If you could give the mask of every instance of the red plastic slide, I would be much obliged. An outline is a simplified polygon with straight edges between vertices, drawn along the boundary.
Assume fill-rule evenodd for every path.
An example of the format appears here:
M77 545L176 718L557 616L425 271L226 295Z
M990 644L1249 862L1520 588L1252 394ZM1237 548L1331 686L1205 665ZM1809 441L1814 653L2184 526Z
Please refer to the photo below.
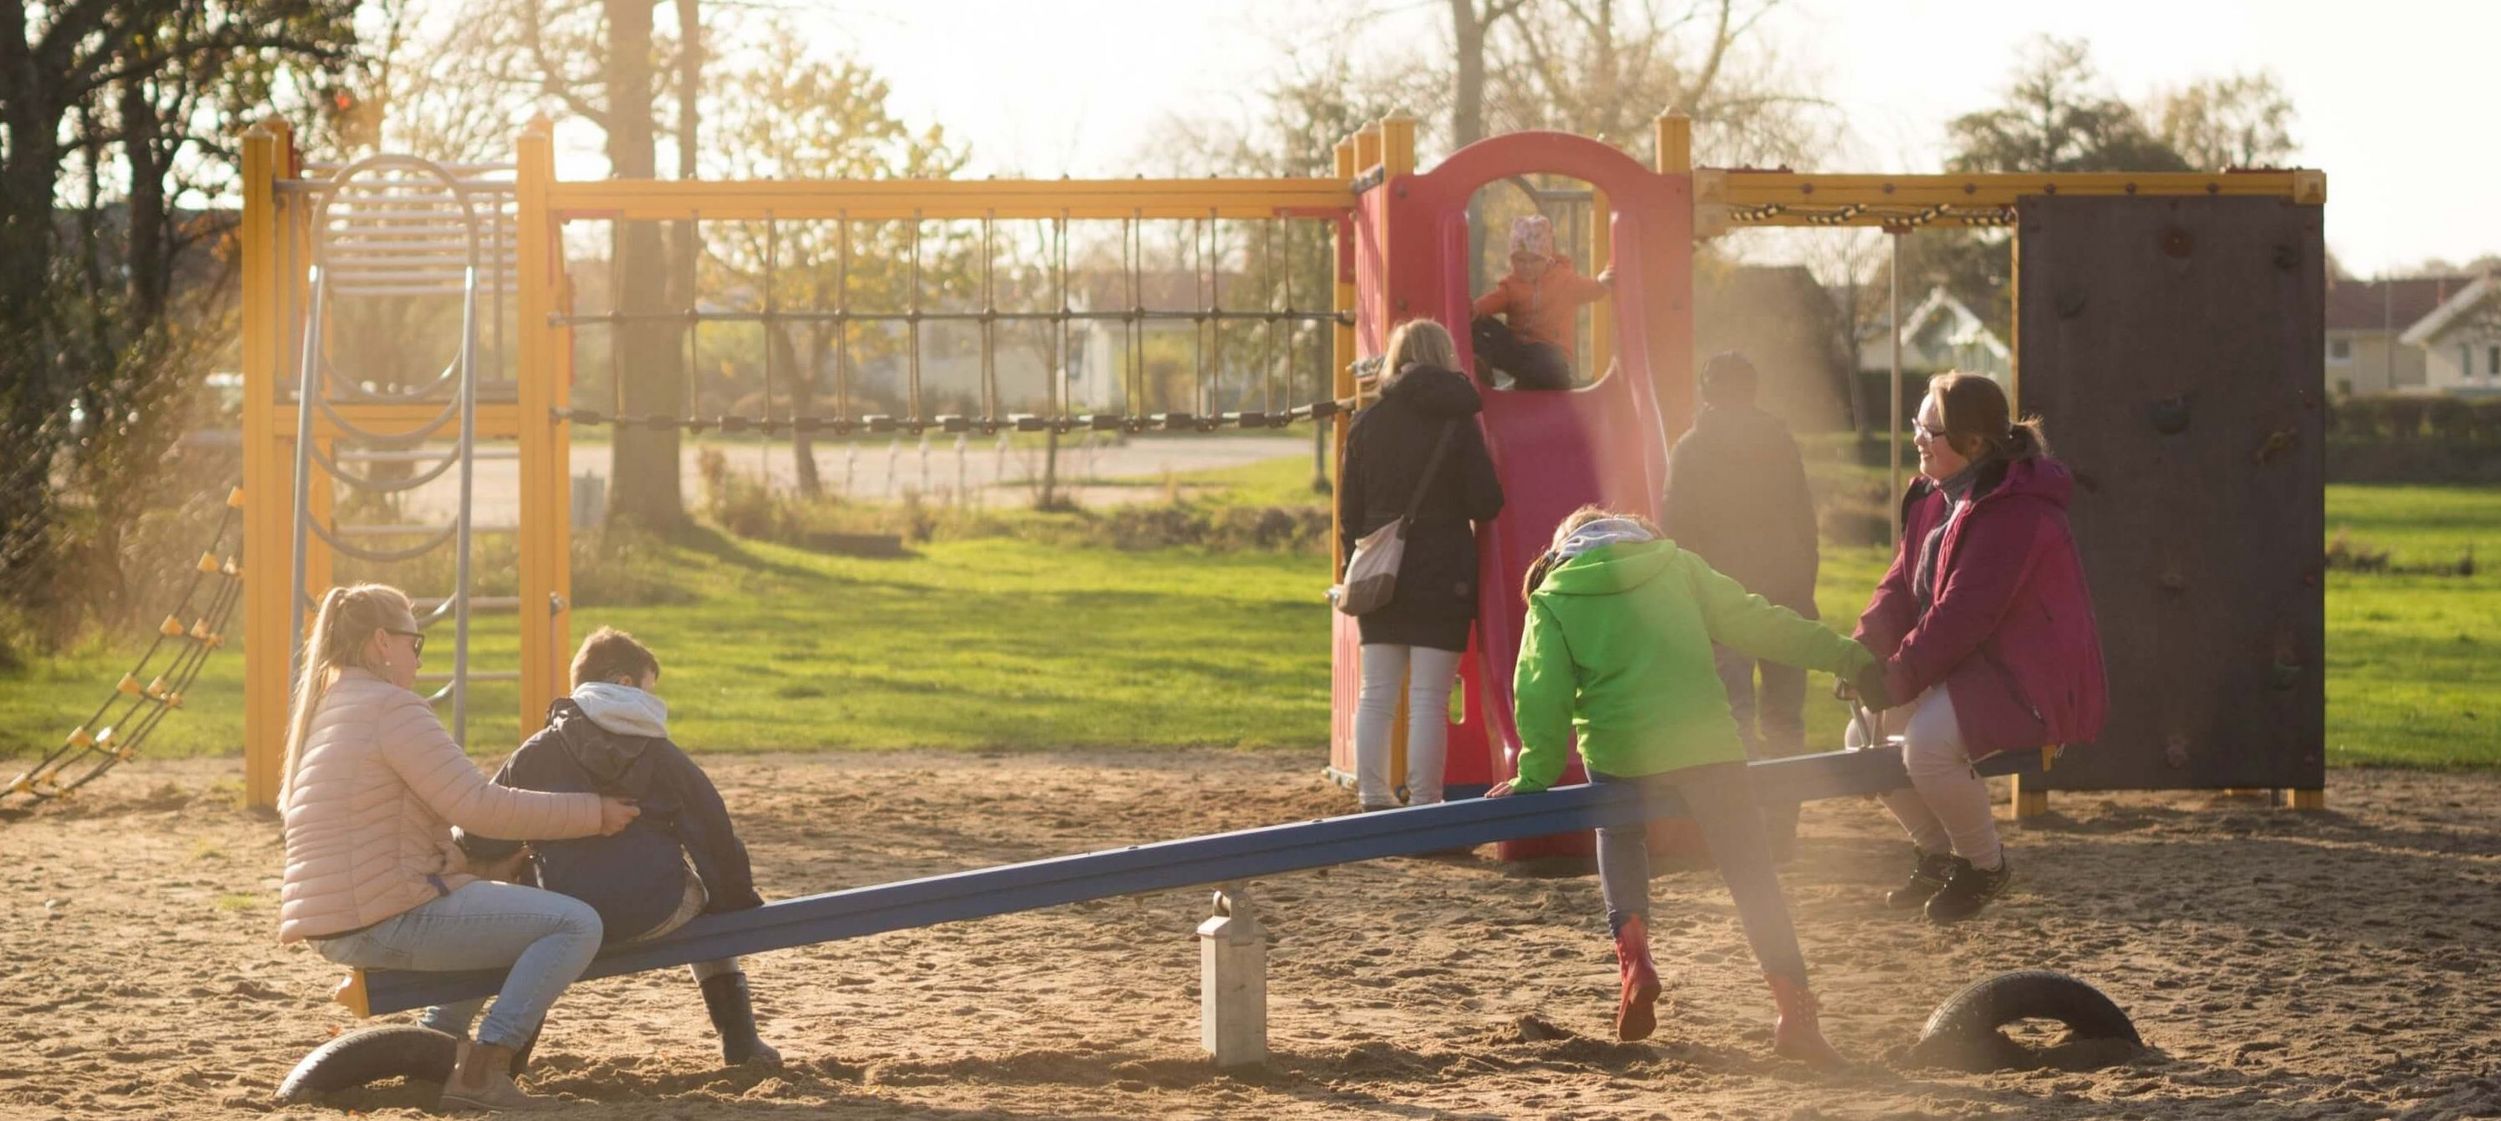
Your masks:
M1355 259L1360 349L1375 355L1396 322L1426 314L1451 326L1470 368L1467 203L1479 188L1511 176L1547 172L1584 180L1603 193L1612 208L1616 365L1583 389L1552 392L1488 390L1481 420L1507 498L1504 512L1480 535L1482 585L1477 639L1462 665L1457 719L1451 723L1446 788L1452 797L1468 796L1512 774L1517 748L1510 689L1522 628L1521 581L1564 515L1589 502L1655 517L1664 487L1668 432L1683 430L1691 411L1691 177L1659 174L1603 143L1561 133L1520 133L1490 139L1461 150L1430 173L1397 177L1367 191L1359 200ZM1354 620L1335 616L1332 725L1341 770L1349 770L1359 662ZM1586 836L1503 843L1506 859L1587 852Z

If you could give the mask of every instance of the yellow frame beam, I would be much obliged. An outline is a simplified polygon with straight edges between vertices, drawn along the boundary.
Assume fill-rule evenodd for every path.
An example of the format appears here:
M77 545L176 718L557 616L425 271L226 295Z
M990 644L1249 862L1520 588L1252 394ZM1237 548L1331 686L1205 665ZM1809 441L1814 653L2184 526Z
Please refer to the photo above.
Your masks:
M2326 200L2326 174L2313 170L2154 173L2118 172L1948 174L1934 175L1834 174L1707 168L1694 171L1696 208L1707 226L1884 226L1904 222L1904 212L1937 207L1964 209L2013 207L2024 197L2055 195L2176 197L2185 196L2272 197L2302 205L2322 205ZM1947 214L1933 220L1938 224L1961 224L1962 219ZM1854 207L1868 212L1844 216L1835 212Z
M766 181L549 181L545 186L546 207L560 220L861 220L1206 218L1254 219L1302 214L1318 218L1351 209L1355 199L1348 178L1251 179L1076 181L1042 180L903 180L831 182Z
M442 414L441 402L418 405L374 404L335 404L331 408L353 425L383 436L399 436L416 431ZM522 407L511 403L477 406L477 437L480 441L517 439L521 431ZM295 437L298 407L293 402L271 406L275 425L274 438L292 454L291 446ZM313 432L318 440L330 440L342 434L328 416L317 411L313 419ZM446 422L429 438L429 442L452 443L458 438L457 418Z

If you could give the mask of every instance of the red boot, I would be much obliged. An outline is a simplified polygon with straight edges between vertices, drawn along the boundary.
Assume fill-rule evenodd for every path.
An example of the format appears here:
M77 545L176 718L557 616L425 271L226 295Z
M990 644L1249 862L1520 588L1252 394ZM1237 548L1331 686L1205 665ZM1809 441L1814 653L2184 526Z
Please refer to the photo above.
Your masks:
M1621 973L1621 991L1617 1027L1619 1040L1630 1041L1645 1039L1652 1034L1656 1026L1655 1003L1662 989L1649 949L1645 922L1640 916L1625 918L1614 935Z
M1818 1001L1803 980L1766 975L1775 999L1777 1014L1774 1030L1774 1051L1779 1056L1801 1061L1821 1069L1839 1069L1848 1065L1848 1061L1827 1042L1820 1029Z

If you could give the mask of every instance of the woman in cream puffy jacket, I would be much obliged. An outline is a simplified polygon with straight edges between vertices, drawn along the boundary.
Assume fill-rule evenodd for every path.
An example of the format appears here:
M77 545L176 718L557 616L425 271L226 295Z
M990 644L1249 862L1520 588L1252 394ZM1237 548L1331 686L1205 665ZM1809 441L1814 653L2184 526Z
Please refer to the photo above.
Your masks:
M308 941L327 960L359 968L445 971L510 968L502 991L442 1092L446 1109L532 1109L551 1104L513 1086L511 1057L533 1034L557 995L583 971L602 942L601 921L589 906L564 895L476 878L469 873L450 832L452 826L500 837L553 840L618 832L639 812L630 802L595 795L529 792L491 785L444 730L425 699L411 690L424 642L405 593L378 584L328 591L306 643L290 724L281 796L286 857L280 911L280 941Z

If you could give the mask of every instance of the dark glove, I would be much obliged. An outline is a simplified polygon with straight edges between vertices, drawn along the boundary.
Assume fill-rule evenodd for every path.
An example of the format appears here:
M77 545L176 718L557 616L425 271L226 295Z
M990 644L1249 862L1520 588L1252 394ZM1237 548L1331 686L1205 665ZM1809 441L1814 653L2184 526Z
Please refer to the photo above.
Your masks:
M1896 703L1888 691L1884 661L1878 660L1871 663L1854 675L1851 683L1860 700L1871 711L1880 712L1892 708Z

